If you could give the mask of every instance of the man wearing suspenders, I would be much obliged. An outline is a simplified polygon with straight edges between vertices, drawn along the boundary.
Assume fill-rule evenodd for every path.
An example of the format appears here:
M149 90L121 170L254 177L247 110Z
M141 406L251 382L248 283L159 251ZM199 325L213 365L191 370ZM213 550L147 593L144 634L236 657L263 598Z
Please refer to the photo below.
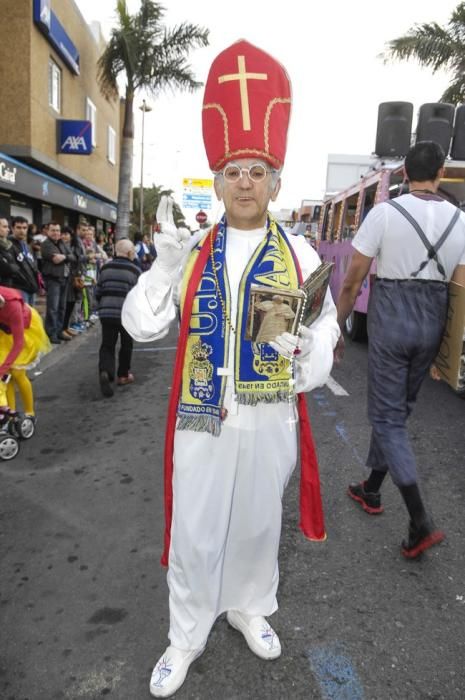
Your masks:
M444 533L437 529L423 502L418 485L416 462L405 425L421 385L438 351L446 321L448 298L448 283L450 279L465 286L465 214L436 194L443 173L445 157L442 147L431 141L422 141L412 147L405 159L405 173L409 183L409 193L377 205L370 211L353 240L354 253L338 301L338 323L342 329L353 307L363 281L369 272L373 257L377 258L377 278L371 293L368 312L368 416L373 431L366 464L371 471L367 481L349 486L348 495L370 514L382 513L380 488L388 471L401 493L410 517L408 536L402 543L401 552L407 558L414 559L428 548L444 539Z

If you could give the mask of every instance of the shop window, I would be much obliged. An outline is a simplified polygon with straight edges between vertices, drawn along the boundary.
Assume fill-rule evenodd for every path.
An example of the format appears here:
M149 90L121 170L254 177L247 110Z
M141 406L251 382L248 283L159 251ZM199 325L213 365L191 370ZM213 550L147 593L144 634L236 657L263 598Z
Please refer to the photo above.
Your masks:
M91 122L92 126L92 146L96 147L97 143L96 141L97 119L97 109L94 103L88 98L86 98L86 119Z
M110 126L108 126L108 151L107 156L110 163L114 165L116 162L116 133L114 129Z
M49 58L48 75L49 97L49 104L56 112L61 112L61 85L62 77L60 68L51 57Z

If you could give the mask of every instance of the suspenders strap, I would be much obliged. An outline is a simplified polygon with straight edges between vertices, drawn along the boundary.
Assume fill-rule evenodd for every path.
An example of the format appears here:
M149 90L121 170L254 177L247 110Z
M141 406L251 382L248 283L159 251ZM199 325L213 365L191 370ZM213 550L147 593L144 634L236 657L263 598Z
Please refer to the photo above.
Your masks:
M445 280L446 277L445 271L439 260L437 254L439 250L451 232L460 215L460 211L457 207L452 218L445 230L435 245L431 244L419 224L414 218L404 207L394 200L390 200L386 202L394 207L398 211L406 218L416 231L427 250L428 254L428 258L422 263L417 271L412 273L412 277L416 277L421 272L431 259L435 260L438 270Z

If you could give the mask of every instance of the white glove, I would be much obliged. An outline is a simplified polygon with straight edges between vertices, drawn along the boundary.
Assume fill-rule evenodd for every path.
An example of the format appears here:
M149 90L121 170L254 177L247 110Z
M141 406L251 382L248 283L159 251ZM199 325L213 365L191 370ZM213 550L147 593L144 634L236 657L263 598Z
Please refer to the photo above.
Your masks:
M157 252L157 256L156 260L157 266L171 276L179 270L184 258L190 249L186 246L186 241L190 239L190 232L186 229L177 229L175 225L164 222L160 225L162 233L158 234L155 238L155 244Z
M295 356L298 358L304 357L310 353L314 344L314 333L311 329L301 325L299 328L299 335L294 335L286 332L276 337L274 341L269 343L272 348L285 357L289 359Z
M173 211L173 207L174 201L172 197L168 195L162 195L159 202L156 213L156 219L159 224L166 222L174 225Z

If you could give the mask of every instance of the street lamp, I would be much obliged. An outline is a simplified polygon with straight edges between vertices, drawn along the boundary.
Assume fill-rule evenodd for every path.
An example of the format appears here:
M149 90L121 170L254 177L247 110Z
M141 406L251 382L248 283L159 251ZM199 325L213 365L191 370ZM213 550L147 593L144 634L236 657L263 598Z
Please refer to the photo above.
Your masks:
M145 118L145 113L153 110L149 105L146 104L145 98L139 108L142 112L142 126L141 149L141 165L140 188L139 204L140 206L140 231L143 235L143 223L144 219L143 215L144 203L143 175L144 153L144 140Z

